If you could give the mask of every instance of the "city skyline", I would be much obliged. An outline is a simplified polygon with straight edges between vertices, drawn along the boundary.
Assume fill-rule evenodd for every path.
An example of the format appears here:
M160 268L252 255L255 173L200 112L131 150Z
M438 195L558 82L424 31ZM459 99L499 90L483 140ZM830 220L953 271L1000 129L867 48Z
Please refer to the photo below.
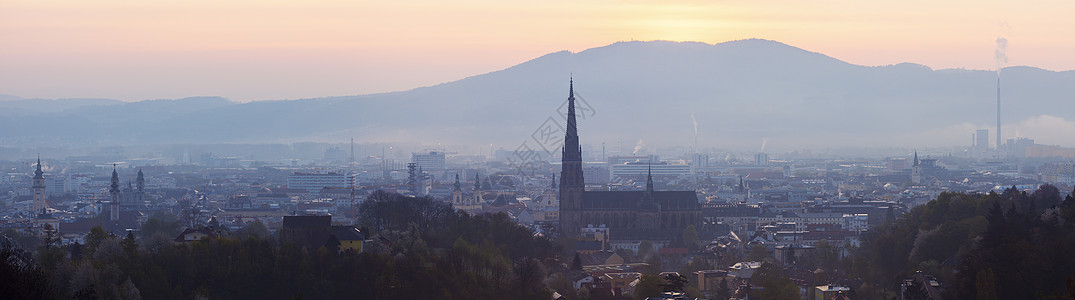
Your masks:
M552 0L548 1L190 0L0 0L0 227L0 299L290 298L615 300L730 299L1075 299L1075 115L1068 108L1075 93L1075 2L1041 1L1032 3L929 1Z

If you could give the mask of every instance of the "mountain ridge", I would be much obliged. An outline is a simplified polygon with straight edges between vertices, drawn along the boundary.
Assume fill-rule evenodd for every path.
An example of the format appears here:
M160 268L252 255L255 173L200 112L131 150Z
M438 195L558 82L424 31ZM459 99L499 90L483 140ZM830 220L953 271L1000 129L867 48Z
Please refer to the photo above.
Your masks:
M650 144L689 144L695 132L688 118L695 116L703 146L714 147L755 144L764 137L791 145L815 146L865 143L880 146L916 144L915 135L944 130L954 131L945 136L922 139L926 143L966 144L965 135L956 135L952 126L992 128L995 117L995 71L950 69L935 70L921 64L905 63L883 66L861 66L772 40L750 39L715 44L697 42L639 41L620 42L576 52L556 51L510 67L449 82L402 91L373 94L240 103L217 97L195 108L180 108L193 100L76 107L62 113L54 111L0 115L0 141L25 143L38 134L65 140L68 146L88 144L235 143L338 141L351 137L368 141L420 141L432 143L517 145L531 139L530 134L549 118L559 118L556 110L566 98L568 76L574 75L578 94L597 112L579 124L584 143L646 140ZM1031 67L1009 67L1002 70L1002 99L1006 99L1005 122L1011 124L1047 113L1066 120L1075 120L1075 115L1064 111L1041 111L1034 107L1061 107L1075 95L1075 71L1060 72ZM43 128L21 128L29 120L49 120L59 123ZM100 132L124 132L100 138ZM68 133L55 128L76 128Z

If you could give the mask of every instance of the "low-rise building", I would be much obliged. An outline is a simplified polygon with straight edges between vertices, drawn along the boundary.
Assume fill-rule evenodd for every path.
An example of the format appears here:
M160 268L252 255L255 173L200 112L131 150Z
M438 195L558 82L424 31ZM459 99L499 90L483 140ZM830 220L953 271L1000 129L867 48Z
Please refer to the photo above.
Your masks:
M180 243L197 241L207 239L214 239L217 237L216 233L211 230L206 228L196 229L190 229L188 228L176 237L175 242Z

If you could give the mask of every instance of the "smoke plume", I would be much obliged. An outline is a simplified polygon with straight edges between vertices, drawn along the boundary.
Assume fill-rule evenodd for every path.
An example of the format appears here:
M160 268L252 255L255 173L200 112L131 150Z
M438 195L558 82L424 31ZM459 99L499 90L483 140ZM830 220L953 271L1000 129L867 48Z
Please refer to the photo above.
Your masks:
M690 116L691 117L691 121L693 125L694 132L694 136L693 147L695 152L697 152L698 135L698 122L697 122L695 117L695 113L692 112Z
M632 155L637 155L641 150L644 146L643 140L641 138L636 144L633 150Z
M999 77L1002 68L1007 64L1008 60L1006 53L1008 44L1008 40L1003 37L998 37L996 41L995 58L997 68L996 71Z
M691 117L691 121L693 125L694 135L697 136L698 134L698 122L697 122L695 117L695 113L692 112L690 116Z

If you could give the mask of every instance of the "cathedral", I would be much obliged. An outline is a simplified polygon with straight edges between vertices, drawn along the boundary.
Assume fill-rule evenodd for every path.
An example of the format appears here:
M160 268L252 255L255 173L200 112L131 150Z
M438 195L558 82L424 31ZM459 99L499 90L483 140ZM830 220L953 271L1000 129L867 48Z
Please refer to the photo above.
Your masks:
M120 188L118 173L114 164L111 179L111 183L109 187L109 202L106 204L98 200L97 204L102 213L105 205L107 205L109 221L117 221L121 218L120 211L132 211L145 208L145 203L147 198L145 190L145 180L143 172L140 169L137 176L137 188L132 187L129 182L126 189L122 190Z
M480 213L483 209L483 202L481 198L480 183L479 179L476 174L474 187L472 193L468 195L464 195L459 176L456 173L454 186L452 194L451 202L454 208L457 209L463 210L469 213Z
M701 210L696 193L692 191L655 191L653 187L652 174L648 174L645 191L585 191L582 156L577 129L573 80L569 86L567 127L562 152L562 168L560 180L559 215L560 229L564 236L579 236L583 227L604 225L609 228L612 238L631 239L677 236L689 225L699 225L701 221Z

